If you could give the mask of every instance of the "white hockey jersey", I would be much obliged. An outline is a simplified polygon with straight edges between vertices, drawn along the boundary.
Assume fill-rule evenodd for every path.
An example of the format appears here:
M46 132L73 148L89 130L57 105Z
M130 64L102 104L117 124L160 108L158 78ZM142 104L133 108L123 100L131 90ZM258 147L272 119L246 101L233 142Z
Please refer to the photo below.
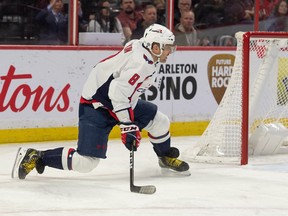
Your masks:
M120 111L134 108L140 95L146 91L155 81L155 76L154 76L159 69L159 62L153 62L152 55L144 48L139 40L132 40L126 44L124 48L118 53L103 60L93 68L84 86L82 93L83 102L92 103L100 104L117 114ZM122 115L117 115L119 121L127 121L127 115L121 116Z

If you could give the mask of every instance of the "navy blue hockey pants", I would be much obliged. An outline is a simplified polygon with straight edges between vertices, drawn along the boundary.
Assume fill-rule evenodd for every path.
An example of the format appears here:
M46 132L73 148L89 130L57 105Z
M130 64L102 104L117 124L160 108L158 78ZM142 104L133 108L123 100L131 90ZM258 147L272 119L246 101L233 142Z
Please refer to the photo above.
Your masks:
M94 157L101 158L106 158L107 145L108 141L108 137L112 129L118 122L109 112L106 108L100 108L94 109L93 105L83 104L79 104L79 110L78 143L77 152L81 155ZM134 119L140 130L147 126L150 121L154 119L157 111L157 106L150 102L143 100L139 100L134 110Z

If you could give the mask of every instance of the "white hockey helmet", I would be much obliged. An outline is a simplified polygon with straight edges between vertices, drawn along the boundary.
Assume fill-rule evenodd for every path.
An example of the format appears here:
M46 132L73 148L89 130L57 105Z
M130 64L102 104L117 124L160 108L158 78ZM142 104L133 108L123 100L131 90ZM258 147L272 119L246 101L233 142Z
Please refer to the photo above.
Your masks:
M165 47L165 45L170 45L171 49L171 52L174 52L175 48L174 44L175 40L175 36L174 35L169 29L164 26L157 24L153 24L146 28L143 36L140 40L146 48L148 48L152 53L152 44L154 43L158 43L160 46L161 50L161 54L155 56L160 56Z

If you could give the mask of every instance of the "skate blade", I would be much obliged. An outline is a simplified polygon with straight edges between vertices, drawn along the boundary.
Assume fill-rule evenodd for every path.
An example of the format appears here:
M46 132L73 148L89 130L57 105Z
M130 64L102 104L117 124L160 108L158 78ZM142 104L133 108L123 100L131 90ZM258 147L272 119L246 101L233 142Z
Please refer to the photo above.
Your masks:
M27 151L27 149L22 149L24 148L20 147L17 152L15 160L12 171L11 176L13 178L19 178L18 171L19 173L19 166L25 155Z
M189 176L192 174L188 171L189 170L180 172L167 168L161 168L161 174L164 176L173 176L171 177L176 176Z

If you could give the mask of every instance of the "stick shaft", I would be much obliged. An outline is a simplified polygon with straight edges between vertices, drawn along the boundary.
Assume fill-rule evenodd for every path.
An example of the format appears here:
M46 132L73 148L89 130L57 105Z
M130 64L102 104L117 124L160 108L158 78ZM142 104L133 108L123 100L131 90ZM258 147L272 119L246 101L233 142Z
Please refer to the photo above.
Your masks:
M132 188L134 184L134 151L132 147L132 150L130 152L130 188L131 190L131 186Z
M146 194L152 194L156 192L156 187L152 185L140 186L138 186L134 185L134 151L133 147L131 151L130 149L130 191L132 192Z

